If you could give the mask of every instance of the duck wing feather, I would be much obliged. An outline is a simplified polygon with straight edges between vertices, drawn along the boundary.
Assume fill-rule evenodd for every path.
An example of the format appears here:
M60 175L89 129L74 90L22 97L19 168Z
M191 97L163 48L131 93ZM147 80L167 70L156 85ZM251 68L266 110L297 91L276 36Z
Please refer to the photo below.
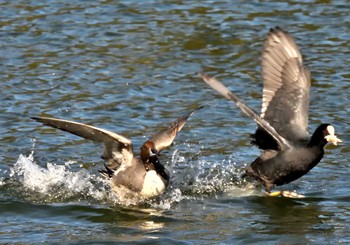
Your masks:
M183 127L186 123L189 117L191 116L197 111L204 107L205 106L202 106L198 108L185 115L178 118L173 122L166 128L155 134L148 139L148 141L150 141L154 142L156 150L159 152L163 149L171 145L177 134Z
M132 141L116 133L89 125L72 121L48 117L31 117L35 120L44 124L45 125L65 131L89 140L102 143L104 147L104 151L102 157L106 161L108 162L108 167L113 170L117 169L120 165L124 164L128 165L132 163L133 155L132 145Z

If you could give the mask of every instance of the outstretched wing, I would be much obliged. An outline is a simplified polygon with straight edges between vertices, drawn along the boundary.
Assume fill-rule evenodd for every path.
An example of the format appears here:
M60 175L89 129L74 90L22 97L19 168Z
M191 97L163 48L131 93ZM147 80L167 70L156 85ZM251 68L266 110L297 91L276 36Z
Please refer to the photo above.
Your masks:
M74 134L78 136L98 142L102 143L104 147L104 150L102 158L109 163L109 168L114 170L118 168L121 164L130 164L133 157L132 142L128 139L120 135L107 130L102 129L88 125L76 122L54 118L44 117L33 117L31 118L46 125Z
M309 92L310 86L310 73L308 69L303 66L302 57L296 44L291 36L281 28L277 27L270 30L264 45L262 56L262 75L264 84L261 115L281 136L290 141L294 142L307 139L309 137L307 129L308 125Z
M172 143L175 138L177 134L183 127L187 121L187 119L191 116L198 110L204 107L202 106L184 116L180 117L175 121L171 123L169 127L157 133L147 140L150 141L154 142L156 148L158 152L172 144Z
M278 146L279 149L282 150L286 149L290 147L288 141L278 134L274 128L265 120L262 118L255 112L246 105L234 94L218 80L205 74L201 73L199 75L207 84L226 98L236 103L236 104L245 114L251 118L262 128L277 142Z

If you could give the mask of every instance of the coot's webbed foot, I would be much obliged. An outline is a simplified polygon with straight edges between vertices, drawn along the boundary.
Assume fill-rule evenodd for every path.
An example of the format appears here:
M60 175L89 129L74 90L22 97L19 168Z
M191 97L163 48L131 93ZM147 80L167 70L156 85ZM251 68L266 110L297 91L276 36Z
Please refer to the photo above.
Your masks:
M272 197L281 196L289 198L303 198L306 196L296 193L297 192L285 191L276 191L274 192L266 192L266 195Z

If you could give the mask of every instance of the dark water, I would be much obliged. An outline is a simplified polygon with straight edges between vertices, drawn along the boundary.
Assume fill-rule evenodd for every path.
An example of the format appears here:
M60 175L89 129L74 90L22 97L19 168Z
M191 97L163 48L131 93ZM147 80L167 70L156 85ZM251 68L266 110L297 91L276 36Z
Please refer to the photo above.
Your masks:
M350 6L348 1L171 1L47 1L22 0L0 2L0 89L0 243L48 243L73 244L113 242L164 244L168 243L191 244L301 244L350 244L350 199L349 140L350 44ZM306 195L305 199L266 198L260 190L251 190L237 180L245 165L250 163L260 152L249 144L249 134L255 130L255 124L236 108L209 89L196 75L201 70L217 76L252 107L260 111L260 94L261 88L259 59L264 39L269 28L277 25L282 26L295 36L304 56L305 64L313 71L310 112L310 132L321 122L331 122L344 143L337 147L328 146L323 160L310 174L284 187ZM88 123L115 131L133 139L136 150L146 138L174 119L200 105L207 106L191 118L170 149L163 154L161 159L172 172L172 182L167 192L159 198L139 205L119 204L97 172L102 166L100 146L60 131L41 126L28 118L34 115L48 115Z

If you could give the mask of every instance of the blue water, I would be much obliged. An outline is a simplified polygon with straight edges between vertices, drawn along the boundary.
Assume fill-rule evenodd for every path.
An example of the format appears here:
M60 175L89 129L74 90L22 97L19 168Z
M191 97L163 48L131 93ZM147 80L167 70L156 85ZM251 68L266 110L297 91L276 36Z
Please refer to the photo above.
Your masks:
M349 123L350 61L350 6L348 1L208 1L40 1L1 1L0 22L0 207L0 243L33 244L44 243L77 244L125 243L182 244L350 244L349 148L350 133ZM266 32L277 24L287 30L295 37L303 55L304 61L312 73L309 126L311 132L322 122L331 122L335 127L336 133L344 142L338 146L327 146L325 157L310 173L283 188L297 191L307 197L302 199L266 198L260 189L252 189L239 179L240 173L260 154L258 150L249 144L249 134L254 132L256 125L233 105L206 86L196 74L202 70L217 77L256 111L260 111L261 97L260 56ZM162 153L161 160L171 172L172 180L166 193L158 198L140 204L119 202L97 171L103 166L101 158L102 146L61 131L42 126L31 120L30 116L46 115L87 123L119 133L133 140L135 150L143 141L174 119L201 105L206 107L191 117L176 139L174 145Z

